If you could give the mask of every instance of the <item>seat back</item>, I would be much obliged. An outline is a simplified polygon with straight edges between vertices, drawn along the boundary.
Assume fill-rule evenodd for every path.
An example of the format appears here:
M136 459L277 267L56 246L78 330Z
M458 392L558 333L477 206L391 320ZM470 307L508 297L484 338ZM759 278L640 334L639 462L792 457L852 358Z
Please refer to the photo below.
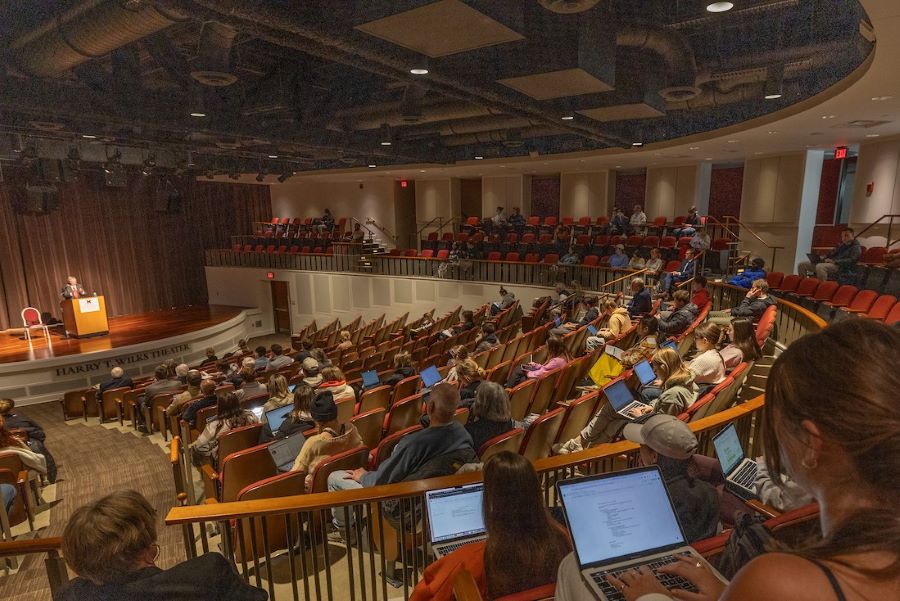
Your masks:
M266 553L273 553L287 548L300 540L300 532L295 520L286 520L282 515L253 520L254 528L250 528L250 520L240 520L240 526L243 530L243 545L241 545L238 532L233 532L232 548L235 554L235 561L257 560L265 557ZM245 487L238 493L236 501L248 501L293 496L305 494L305 475L301 472L289 472L260 480ZM291 528L290 535L287 528Z
M761 317L759 322L756 327L755 337L758 345L761 349L770 335L774 326L777 313L777 305L772 305L766 309Z
M824 302L830 301L834 297L839 286L838 282L834 281L827 281L821 283L816 289L815 293L813 296L813 300Z
M118 407L120 403L124 403L124 394L132 389L126 387L108 389L103 392L101 399L101 406L100 411L102 420L116 419L118 413Z
M564 409L559 408L543 415L536 419L529 427L522 442L519 453L532 462L550 455L552 445L556 438L564 413Z
M41 315L39 310L33 307L27 307L21 311L21 316L25 327L38 326L42 325Z
M511 420L522 421L526 415L531 404L536 390L538 382L533 379L528 379L510 390L509 396Z
M422 414L422 394L420 393L400 400L394 404L385 419L384 429L386 434L390 434L407 428L417 423Z
M891 309L885 318L884 323L889 326L893 325L900 322L900 303L896 303Z
M784 278L784 273L780 272L769 272L766 277L767 282L770 288L774 290L778 288L781 284Z
M262 424L258 423L232 429L218 437L218 454L220 458L252 447L257 445Z
M795 294L802 296L813 296L819 286L824 283L816 278L809 277L801 280L797 287Z
M396 404L400 399L404 399L412 395L417 391L421 381L420 377L417 375L413 375L398 382L394 387L392 404Z
M219 481L220 483L219 502L228 502L237 500L239 493L246 487L261 480L277 475L277 468L268 450L268 444L251 447L225 456L220 455Z
M393 391L390 386L382 385L365 391L361 394L357 413L359 414L380 408L386 410L390 407Z
M838 307L850 305L858 292L858 287L851 285L843 285L845 286L840 286L834 294L830 301L831 305Z
M782 291L787 293L796 291L797 288L802 278L798 275L793 274L789 274L784 277L778 289Z
M883 322L897 301L896 297L889 295L882 295L876 299L867 315L869 317Z
M512 361L503 361L492 368L487 376L487 380L502 385L506 382L506 381Z
M327 480L329 475L335 471L344 470L351 470L367 467L369 454L369 449L363 445L337 454L321 461L312 472L309 490L310 493L316 493L327 492Z
M386 436L381 441L371 454L369 469L373 470L377 469L382 462L389 458L397 444L404 437L423 428L419 423L413 426Z
M593 416L599 402L599 391L593 391L574 400L565 407L564 414L561 424L556 437L556 442L564 442L579 436L582 429L586 426Z
M85 406L83 401L84 395L91 389L80 389L69 391L64 393L61 402L65 420L75 417L83 416L85 411Z
M522 428L515 428L507 432L487 440L478 450L478 454L482 463L487 461L491 456L504 451L509 451L515 453L519 452L525 432Z
M382 430L386 412L385 408L376 408L365 412L360 413L349 420L356 428L365 446L375 449L382 439Z
M849 306L849 310L853 312L868 312L878 297L877 291L869 290L860 290L853 299Z
M563 369L563 367L555 370L550 371L539 380L532 403L528 413L534 413L541 414L548 408L554 396L558 381Z

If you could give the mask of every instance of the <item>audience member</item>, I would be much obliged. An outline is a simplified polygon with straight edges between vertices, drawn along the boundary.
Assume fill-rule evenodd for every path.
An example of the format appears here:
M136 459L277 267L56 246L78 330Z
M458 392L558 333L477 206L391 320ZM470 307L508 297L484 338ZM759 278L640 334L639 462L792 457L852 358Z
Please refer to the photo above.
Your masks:
M311 356L311 350L315 348L315 345L313 340L309 338L302 339L300 344L301 348L293 355L294 360L302 363L305 359Z
M491 308L491 314L495 315L513 306L516 300L515 295L507 290L502 285L499 292L500 294L500 301L492 303Z
M469 358L469 350L463 345L457 345L450 348L448 352L449 358L447 364L451 368L444 380L445 383L452 384L457 384L457 365Z
M190 370L189 366L184 363L180 363L175 366L175 376L181 386L187 386L187 376Z
M900 411L895 398L900 382L896 349L900 348L900 332L871 320L847 320L796 340L773 364L767 382L764 432L765 458L769 474L785 473L819 502L821 536L793 551L783 550L760 555L741 568L728 585L723 584L704 567L691 560L664 567L660 571L685 577L702 591L690 599L765 599L773 601L817 601L821 599L896 599L900 593L900 554L897 516L900 512L900 480L898 474ZM684 593L667 591L649 571L624 575L617 585L628 601L656 593L655 599L687 599ZM590 597L563 595L564 600Z
M644 227L647 223L647 217L640 205L635 205L629 221L633 231L643 231Z
M356 403L356 394L353 388L347 384L345 376L340 368L331 366L321 371L323 380L317 389L317 393L331 392L335 403L349 402Z
M696 208L692 206L689 209L682 226L674 229L673 232L673 236L677 238L688 236L692 236L696 231L696 227L701 224L701 219Z
M729 370L733 369L743 362L755 361L761 358L762 354L756 340L755 329L751 321L745 318L735 318L728 324L723 333L724 338L728 340L728 344L724 345L720 352L726 366Z
M658 278L663 272L665 265L664 259L660 256L660 252L659 248L650 248L650 257L646 262L644 266L648 277Z
M728 284L748 289L752 286L753 281L760 279L765 279L767 275L764 268L765 262L761 257L754 257L751 261L749 266L742 271L728 280Z
M218 358L213 347L208 347L205 349L205 353L206 359L205 357L204 363L215 363L218 359Z
M520 383L526 379L533 379L540 378L552 371L563 367L572 359L562 338L555 336L550 336L547 341L547 359L543 364L535 362L528 363L515 367L512 372L507 383L507 388L511 388Z
M259 444L263 444L272 440L282 438L314 428L315 424L310 413L310 407L316 393L315 389L301 382L295 389L293 395L293 409L273 433L267 419L262 421L263 425L260 434Z
M627 268L631 270L639 270L644 269L645 265L645 260L638 252L634 252L630 259L628 263Z
M336 349L342 351L347 350L353 347L353 343L351 339L351 335L349 331L342 330L339 335L339 339L340 341L336 347Z
M560 336L564 336L572 331L589 324L600 317L602 311L598 306L599 300L597 296L589 296L584 299L584 305L587 307L585 313L579 321L568 321L557 328L550 330L551 335ZM613 301L604 301L603 306L604 315L610 315L614 309L606 309L606 304L612 302L613 308L617 307Z
M305 483L308 490L312 482L312 475L319 463L332 456L364 445L355 425L351 423L341 423L338 419L338 411L336 400L330 391L318 391L310 407L310 414L318 429L318 433L307 438L291 470L305 474Z
M268 394L268 390L266 386L258 381L256 373L253 369L244 368L240 371L242 383L241 388L236 392L241 400Z
M352 232L352 242L358 244L362 244L365 239L365 233L362 229L361 225L358 222L354 224Z
M97 398L101 399L104 392L108 390L119 388L133 388L133 382L131 378L125 375L124 369L118 366L111 368L110 375L110 379L102 383L97 385Z
M676 271L666 274L662 282L662 290L666 293L671 293L676 284L690 280L695 276L697 270L697 266L694 249L687 249L684 259Z
M259 346L254 350L255 356L255 364L254 368L259 371L268 369L269 365L269 360L267 356L267 349L263 346Z
M551 296L551 305L557 305L565 302L572 294L566 287L565 283L561 281L557 281L554 286L554 290Z
M319 362L311 356L310 356L302 360L301 368L304 377L303 377L302 382L308 386L315 388L319 386L323 380L320 370Z
M486 441L512 430L514 426L510 413L509 397L505 389L499 384L492 382L483 382L478 388L471 406L468 421L465 427L473 441L473 447L477 453Z
M690 293L686 290L678 290L673 294L672 309L670 313L660 315L658 327L658 331L665 336L677 336L685 332L699 315L699 310L697 306L690 302Z
M6 425L5 417L0 414L0 453L10 452L18 456L24 466L30 471L43 475L48 475L47 460L45 456L32 450L28 445L10 431Z
M626 332L632 325L629 313L626 307L621 307L613 300L608 299L602 302L602 314L605 318L605 322L602 327L598 329L598 334L606 339L618 338Z
M218 553L209 553L188 560L164 571L155 565L161 550L157 536L157 513L141 494L132 490L121 490L74 510L63 531L63 555L69 568L79 576L66 584L56 598L60 601L152 601L165 599L169 601L264 601L269 598L266 592L245 583L228 560Z
M647 287L643 278L637 277L631 280L631 287L632 297L625 308L631 318L636 318L651 313L653 309L652 307L653 303L651 293Z
M218 401L215 382L211 380L204 380L201 384L200 389L202 397L191 403L184 409L181 419L189 424L193 429L196 421L196 414L199 410L216 405Z
M198 370L190 370L187 377L187 389L176 395L171 403L166 408L164 413L168 416L180 416L183 411L185 405L201 394L200 390L200 386L203 380L202 375Z
M165 394L179 392L181 391L181 383L173 377L170 378L168 369L166 365L162 364L155 369L154 382L146 387L143 395L139 398L138 405L138 411L133 412L138 423L138 429L144 433L148 432L147 425L143 423L144 416L144 412L148 411L153 397L160 394Z
M657 338L659 321L657 317L649 315L645 315L640 321L638 325L638 333L639 339L637 343L623 353L621 360L622 366L629 368L641 360L649 360L656 351L658 347L658 343Z
M493 228L502 229L506 226L507 220L504 211L504 207L497 207L494 214L491 218L490 222L491 222Z
M711 239L709 233L699 225L697 230L693 235L689 243L690 247L699 253L708 250L711 245Z
M624 211L620 208L617 208L613 211L613 215L610 221L609 228L610 233L613 234L628 235L631 231L630 220L624 215Z
M293 397L289 390L287 378L280 374L273 374L269 379L267 384L265 390L269 395L269 399L264 403L263 408L264 412L293 403Z
M457 373L457 383L459 387L459 392L461 400L464 406L469 406L476 395L476 393L482 383L485 376L485 372L473 359L468 359L456 365Z
M454 414L459 402L459 392L448 384L437 384L431 391L426 404L426 411L430 421L430 426L406 436L401 439L388 459L382 462L375 471L368 471L362 468L351 471L335 471L328 477L328 491L346 490L451 474L463 465L477 460L471 437L462 425L455 421ZM344 526L344 513L342 508L332 510L333 526L341 533Z
M46 446L46 433L40 425L30 418L14 412L15 406L14 400L8 398L0 399L0 419L2 419L7 430L22 430L27 436L26 446L35 453L44 457L47 469L46 476L50 483L55 483L57 478L57 466L54 458Z
M716 323L706 322L699 325L694 331L694 343L697 349L698 353L687 365L694 377L694 381L698 387L700 396L724 380L726 376L726 364L724 358L717 347L723 336L722 330Z
M215 417L207 422L196 441L191 444L192 458L195 464L199 464L202 460L210 459L213 463L217 462L219 438L232 430L258 423L256 416L249 410L242 409L238 396L231 391L217 396L217 412Z
M383 384L393 387L399 382L404 379L416 375L416 371L413 365L411 353L404 351L395 354L393 362L394 372L383 381Z
M495 347L500 344L499 340L496 335L496 327L494 323L486 321L481 326L481 335L476 339L477 345L476 344L475 354L477 354Z
M549 514L544 505L540 481L529 461L520 455L505 450L489 459L484 466L483 511L487 540L466 545L428 566L411 596L411 601L447 601L453 598L454 579L460 571L465 570L472 574L484 599L497 599L556 581L556 571L563 557L571 551L571 542L566 532Z
M523 228L526 223L526 219L521 213L519 207L512 207L512 213L508 218L509 225L519 231Z
M238 347L240 354L248 355L252 352L246 340L240 339L238 342Z
M814 262L810 261L802 262L798 265L798 274L805 277L811 273L820 280L825 281L838 274L848 273L854 270L861 256L861 247L859 242L855 237L855 231L849 227L841 231L841 242L837 245L819 261Z
M743 317L750 319L753 323L757 323L768 308L776 304L776 300L769 296L769 289L768 282L764 279L754 280L750 289L737 307L720 311L709 312L709 321L722 325L729 324L732 318Z
M292 364L295 360L287 355L283 354L284 350L282 346L276 343L271 345L272 358L269 360L267 368L269 370L277 370Z
M691 303L697 306L699 311L701 311L711 303L711 297L707 288L707 279L704 275L697 274L691 282Z
M609 260L609 267L616 269L623 269L628 267L629 259L625 251L624 245L620 244L615 246L614 253Z

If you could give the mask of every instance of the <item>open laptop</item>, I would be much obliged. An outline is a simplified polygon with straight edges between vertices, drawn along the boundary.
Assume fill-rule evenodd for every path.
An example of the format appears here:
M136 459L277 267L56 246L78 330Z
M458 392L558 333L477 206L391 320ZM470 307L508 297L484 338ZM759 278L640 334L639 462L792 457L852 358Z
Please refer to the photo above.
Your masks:
M282 439L277 440L269 444L268 450L279 472L285 472L290 471L306 439L303 433L298 433Z
M823 257L817 253L807 253L807 258L811 264L815 265L824 261Z
M666 348L674 350L677 352L678 346L676 342L672 340L667 340L660 345L660 348Z
M287 416L293 409L293 404L288 404L271 410L266 412L265 416L271 432L276 432L280 427Z
M682 589L693 592L698 591L691 583L679 577L658 572L658 568L675 561L680 554L707 565L704 559L688 545L658 467L650 466L632 470L566 480L557 482L557 490L562 502L568 527L572 534L577 561L584 581L600 601L622 601L625 597L606 580L607 575L617 576L626 570L646 566L654 572L664 587Z
M361 373L362 381L362 387L365 389L369 389L379 385L380 381L377 371L373 370L369 370Z
M587 324L587 329L590 335L592 336L596 336L598 331L596 327L591 324Z
M262 417L263 411L263 406L258 406L250 409L250 410L259 421Z
M482 509L483 483L434 490L426 493L426 508L433 552L438 559L467 544L483 540L486 536Z
M616 413L625 418L631 420L635 417L629 413L632 409L650 408L650 406L636 400L624 380L616 380L609 384L603 389L606 396Z
M423 392L430 392L431 388L443 379L438 369L434 366L428 366L421 371L419 375L423 382Z
M753 486L759 467L756 461L745 457L740 441L733 423L727 426L715 436L713 440L714 446L725 476L725 488L743 500L759 499Z
M298 385L299 384L290 384L288 387L288 391L289 393L293 393Z
M656 380L656 375L650 363L646 359L638 362L634 365L634 372L643 387L652 383Z

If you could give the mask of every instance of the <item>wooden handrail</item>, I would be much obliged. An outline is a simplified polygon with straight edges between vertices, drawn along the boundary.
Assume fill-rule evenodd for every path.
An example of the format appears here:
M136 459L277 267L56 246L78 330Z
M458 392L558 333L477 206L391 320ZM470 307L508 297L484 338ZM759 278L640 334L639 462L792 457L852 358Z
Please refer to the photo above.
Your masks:
M8 542L0 542L0 557L4 557L35 553L52 552L60 551L63 540L61 537L51 537L49 538L39 538L27 540L19 540Z
M218 521L243 517L271 515L302 511L312 511L340 506L373 502L421 495L428 491L482 481L482 471L351 490L291 496L252 501L221 503L209 505L192 505L172 508L166 517L166 524L173 525L204 521ZM628 441L606 443L575 453L550 457L538 460L534 464L536 471L540 473L578 466L583 463L615 458L622 454L636 452L640 446ZM701 432L718 427L762 409L764 405L764 398L760 396L752 400L714 415L688 424L692 431Z
M609 281L599 287L602 289L626 279L636 277L638 275L649 271L645 268L639 270L631 272L619 278Z

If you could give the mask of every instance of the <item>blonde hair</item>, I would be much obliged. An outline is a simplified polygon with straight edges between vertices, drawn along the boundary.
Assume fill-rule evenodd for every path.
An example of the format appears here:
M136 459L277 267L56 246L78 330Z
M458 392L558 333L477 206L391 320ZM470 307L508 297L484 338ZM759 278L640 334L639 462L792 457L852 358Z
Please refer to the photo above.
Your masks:
M141 554L157 541L156 520L156 511L141 494L133 490L117 491L94 502L76 509L69 519L64 530L62 548L66 563L80 576L96 584L103 584L118 580L136 569Z
M277 397L282 398L288 396L288 384L287 379L282 375L276 374L271 376L268 382L267 389L271 397Z
M394 357L394 368L406 367L410 367L412 364L412 358L410 353L405 351L397 353Z
M10 413L15 406L14 400L8 398L0 399L0 415L4 416Z
M341 381L346 379L343 373L339 368L334 366L324 368L321 372L324 381Z
M662 381L664 389L678 385L686 385L691 381L693 376L689 370L684 364L680 356L675 350L668 348L664 348L656 351L653 356L652 360L657 369L657 373Z
M345 330L340 332L339 336L341 341L348 341L351 339L351 335L349 331Z
M468 358L461 362L456 367L457 377L464 378L469 381L472 381L485 378L485 370L479 367L473 359Z

